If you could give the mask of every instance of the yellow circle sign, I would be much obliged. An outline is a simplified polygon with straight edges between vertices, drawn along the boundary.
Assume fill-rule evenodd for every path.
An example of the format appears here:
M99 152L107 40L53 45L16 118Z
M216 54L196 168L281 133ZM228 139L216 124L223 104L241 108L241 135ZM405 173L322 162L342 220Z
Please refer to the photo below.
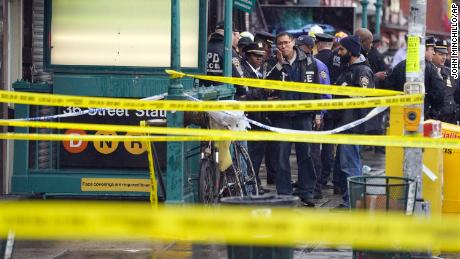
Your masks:
M145 152L146 150L146 145L144 142L138 141L124 141L124 146L126 150L130 153L134 155L139 155ZM125 135L130 136L141 136L141 134L128 133Z
M114 152L117 148L119 143L118 141L93 141L94 148L99 152L103 154L110 154ZM96 135L111 136L115 136L117 135L116 132L112 131L98 131L94 134Z

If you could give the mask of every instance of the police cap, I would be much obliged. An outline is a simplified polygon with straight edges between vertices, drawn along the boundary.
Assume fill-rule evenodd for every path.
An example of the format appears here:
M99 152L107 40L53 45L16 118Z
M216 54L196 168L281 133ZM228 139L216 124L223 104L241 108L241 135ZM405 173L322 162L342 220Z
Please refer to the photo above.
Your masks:
M427 36L425 42L425 46L428 47L434 47L435 45L436 40L435 39L433 36Z
M243 47L248 45L254 41L250 40L252 39L248 37L242 37L238 42L237 46L239 47Z
M334 38L333 36L326 33L316 33L315 35L316 41L323 42L333 42Z
M305 45L311 48L314 46L314 42L313 38L307 35L300 35L296 40L296 45L300 46Z
M273 44L275 40L275 36L267 32L263 31L257 31L256 33L255 31L254 42L260 41L265 42L271 45Z
M435 46L434 48L436 52L439 52L444 54L448 54L448 49L447 51L448 46L448 42L445 40L438 40L437 42L436 40Z
M247 46L243 48L243 51L247 54L253 54L261 56L265 55L265 51L263 47L263 43L259 41L260 42L252 42L247 45Z

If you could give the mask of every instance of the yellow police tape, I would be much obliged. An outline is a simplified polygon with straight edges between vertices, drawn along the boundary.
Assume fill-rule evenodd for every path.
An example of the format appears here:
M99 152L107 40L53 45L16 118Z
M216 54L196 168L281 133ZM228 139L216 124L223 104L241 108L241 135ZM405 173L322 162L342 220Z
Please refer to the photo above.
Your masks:
M23 127L49 128L62 129L74 129L98 131L122 132L177 135L179 136L133 136L111 135L85 135L79 136L75 135L31 134L8 133L0 134L0 139L47 140L62 141L79 139L85 141L93 141L97 140L116 141L196 141L211 140L215 141L232 140L241 140L258 141L260 140L317 143L348 144L353 145L385 146L406 147L443 148L460 149L460 141L456 139L447 139L429 138L409 136L385 136L363 135L349 135L345 134L323 135L299 133L282 133L262 131L250 131L246 132L225 130L220 130L189 128L155 127L143 127L128 125L111 125L49 122L21 121L0 120L0 125L6 126Z
M355 98L324 100L273 101L244 101L240 102L230 101L225 102L221 101L203 101L199 102L195 101L175 100L157 100L153 101L116 98L88 97L50 94L4 91L0 91L0 102L25 104L34 105L61 106L96 108L131 109L148 110L146 109L157 110L194 111L209 111L232 110L255 111L284 111L307 110L322 110L360 108L366 108L380 106L397 106L423 103L423 95L405 95L385 97Z
M413 250L426 251L432 248L438 248L444 251L460 251L460 219L451 217L439 217L405 216L400 214L377 212L370 213L358 212L331 212L318 210L270 208L227 207L214 208L204 207L176 207L172 206L153 208L144 203L60 202L21 201L21 202L0 202L0 234L4 236L11 230L15 232L17 239L144 239L227 243L236 244L251 244L285 246L292 246L302 244L320 244L324 246L350 245L357 249Z
M323 94L343 95L352 96L386 96L399 95L404 93L398 91L379 89L347 86L325 85L324 84L297 82L290 82L274 80L268 80L245 78L228 77L187 74L172 70L165 70L165 72L174 78L178 78L186 76L199 79L231 84L248 86L252 87L276 90L290 91Z

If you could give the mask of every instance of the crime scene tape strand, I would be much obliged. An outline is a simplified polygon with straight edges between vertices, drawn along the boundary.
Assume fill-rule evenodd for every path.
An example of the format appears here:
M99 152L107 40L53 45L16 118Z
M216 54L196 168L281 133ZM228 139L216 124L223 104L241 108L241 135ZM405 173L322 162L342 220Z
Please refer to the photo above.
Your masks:
M230 77L187 74L172 70L165 70L165 72L173 77L173 78L188 77L217 82L229 84L241 85L265 89L289 91L322 94L344 95L351 96L390 96L403 94L403 92L381 89L354 87L348 86L326 85L314 83L292 82L273 80Z
M97 131L110 131L113 135L92 135L46 134L30 134L10 133L0 134L0 139L46 140L62 141L69 140L98 141L192 141L198 141L211 140L215 141L230 140L237 140L260 141L259 140L317 143L349 144L356 145L383 146L408 147L443 148L460 149L460 142L456 139L447 139L429 138L409 136L386 136L364 135L339 134L329 135L322 135L299 133L282 133L262 131L250 131L246 132L225 130L220 130L189 128L155 127L143 127L128 125L109 125L89 124L67 123L45 122L0 120L0 125L9 126L64 129L75 129ZM117 132L127 132L141 134L145 134L178 135L176 136L129 136L115 135Z
M325 100L272 101L204 101L200 102L181 100L157 100L153 101L143 100L134 100L119 98L90 97L34 93L16 92L0 90L0 102L36 105L81 107L90 108L134 109L145 110L149 109L154 110L185 111L212 111L231 110L254 111L284 111L307 110L325 110L340 109L367 108L379 106L397 106L423 103L423 95L406 95L379 97L353 98Z
M19 239L143 239L208 242L224 242L232 244L250 244L291 246L301 244L318 244L330 246L347 245L362 249L407 250L424 250L436 247L444 251L460 251L460 220L449 216L425 218L418 216L409 217L399 214L385 213L376 211L372 213L356 212L335 212L292 209L283 208L266 209L242 207L223 207L218 208L161 206L155 209L144 203L60 202L48 202L21 201L19 202L0 202L0 234L5 236L11 228Z

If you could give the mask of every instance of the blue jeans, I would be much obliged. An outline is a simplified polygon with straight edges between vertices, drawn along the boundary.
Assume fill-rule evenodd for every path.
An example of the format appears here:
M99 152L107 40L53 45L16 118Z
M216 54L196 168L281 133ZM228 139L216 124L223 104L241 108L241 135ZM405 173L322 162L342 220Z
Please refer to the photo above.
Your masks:
M310 144L297 142L296 143L288 142L278 142L279 151L276 175L276 186L278 194L292 195L293 191L291 180L291 170L289 156L290 158L292 144L295 144L296 157L298 168L298 182L299 186L298 191L300 197L306 199L312 198L316 181L316 176L314 167L310 152ZM309 131L312 130L312 115L306 115L302 115L293 117L281 117L275 120L274 123L276 127L299 130L305 130Z
M349 206L349 198L347 182L347 178L353 176L358 176L362 175L362 166L360 154L359 149L360 149L358 145L338 145L337 148L336 161L337 169L339 170L340 178L339 182L339 186L344 192L343 197L342 197L345 205Z

